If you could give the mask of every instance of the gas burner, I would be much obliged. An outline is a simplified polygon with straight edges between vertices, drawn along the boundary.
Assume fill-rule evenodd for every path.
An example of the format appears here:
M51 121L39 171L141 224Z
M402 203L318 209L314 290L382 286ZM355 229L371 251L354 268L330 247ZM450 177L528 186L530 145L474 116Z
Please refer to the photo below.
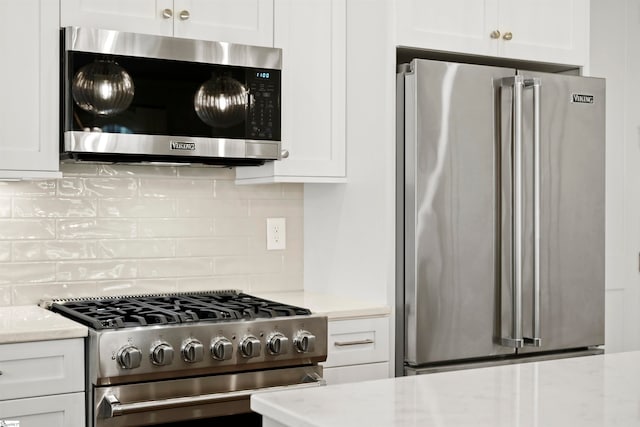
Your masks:
M310 310L288 305L233 291L219 291L217 292L183 293L175 294L101 298L94 298L67 300L56 300L51 303L50 309L73 318L78 321L97 330L147 326L152 325L167 325L197 322L216 322L245 319L285 317L311 314Z

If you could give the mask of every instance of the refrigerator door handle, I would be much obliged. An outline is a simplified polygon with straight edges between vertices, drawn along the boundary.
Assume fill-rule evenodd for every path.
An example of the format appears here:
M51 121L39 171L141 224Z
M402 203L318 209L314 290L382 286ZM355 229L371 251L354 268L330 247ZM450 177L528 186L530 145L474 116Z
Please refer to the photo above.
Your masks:
M540 160L540 134L541 130L540 115L540 96L541 80L537 78L524 79L524 87L533 89L533 170L534 176L533 185L534 233L534 266L533 273L534 285L532 301L533 305L532 315L533 337L524 337L524 344L530 346L541 347L542 343L540 331L540 307L541 299L540 276L540 192L541 181Z
M501 86L512 87L512 108L511 112L513 122L511 134L513 171L511 176L513 193L512 200L512 226L513 242L511 256L512 272L511 276L512 294L511 302L512 306L511 332L510 337L501 337L501 345L514 348L523 347L524 343L522 332L522 205L522 97L524 82L522 76L517 75L502 79Z

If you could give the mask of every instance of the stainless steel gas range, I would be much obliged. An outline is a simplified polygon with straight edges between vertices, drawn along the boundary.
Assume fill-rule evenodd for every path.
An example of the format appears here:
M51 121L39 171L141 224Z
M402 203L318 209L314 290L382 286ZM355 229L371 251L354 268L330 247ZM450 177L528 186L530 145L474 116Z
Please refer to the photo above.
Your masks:
M302 308L267 300L235 291L208 292L58 300L44 301L42 306L89 327L89 335L86 343L87 425L96 427L111 426L170 425L195 425L196 420L209 420L225 416L237 417L250 416L249 398L252 393L284 387L310 387L324 384L320 363L327 358L327 318Z

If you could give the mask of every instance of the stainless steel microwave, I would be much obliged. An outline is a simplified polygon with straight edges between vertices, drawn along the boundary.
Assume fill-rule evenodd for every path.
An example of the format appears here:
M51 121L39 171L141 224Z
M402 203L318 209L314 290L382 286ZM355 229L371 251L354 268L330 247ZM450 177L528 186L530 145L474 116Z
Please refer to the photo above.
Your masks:
M282 55L279 49L84 28L69 27L62 30L62 114L61 159L74 161L178 164L189 163L236 166L255 165L281 159L281 71Z

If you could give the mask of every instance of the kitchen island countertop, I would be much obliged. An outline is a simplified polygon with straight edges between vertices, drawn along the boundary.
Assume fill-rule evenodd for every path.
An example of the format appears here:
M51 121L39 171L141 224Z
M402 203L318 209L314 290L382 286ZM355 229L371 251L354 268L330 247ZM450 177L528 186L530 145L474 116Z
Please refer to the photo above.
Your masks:
M251 399L251 408L264 416L264 427L288 426L303 427L336 427L361 425L387 427L455 427L465 426L490 427L640 426L640 351L474 369L337 385L299 390L254 394Z

